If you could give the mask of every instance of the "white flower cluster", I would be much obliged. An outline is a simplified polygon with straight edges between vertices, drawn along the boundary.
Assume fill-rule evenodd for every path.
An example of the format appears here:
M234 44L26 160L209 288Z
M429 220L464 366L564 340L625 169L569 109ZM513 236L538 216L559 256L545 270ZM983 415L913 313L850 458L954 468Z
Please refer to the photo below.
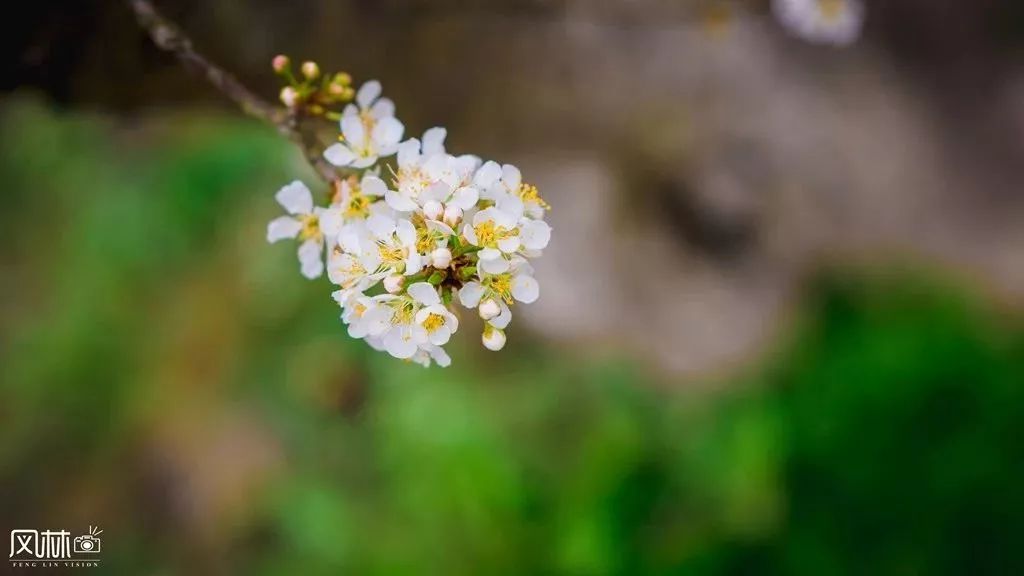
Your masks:
M470 155L453 156L445 150L446 129L432 127L420 139L401 141L405 127L394 117L395 105L381 95L381 85L373 80L363 85L340 119L342 139L324 152L325 159L340 168L359 170L359 174L338 181L329 206L315 207L310 190L298 180L284 187L275 196L289 214L269 222L267 236L271 243L288 237L300 240L298 251L302 274L311 279L321 276L326 265L329 280L340 288L332 294L342 308L341 316L351 336L365 339L373 348L428 366L433 362L446 367L451 360L443 348L460 324L450 305L456 300L477 312L485 322L482 338L484 346L495 351L503 348L514 302L532 303L540 294L529 259L539 256L550 240L551 228L543 219L548 206L535 187L522 181L519 169ZM379 160L396 154L394 165L382 165Z
M808 42L841 46L852 44L859 37L865 16L865 10L862 0L773 0L772 7L775 16L787 30Z

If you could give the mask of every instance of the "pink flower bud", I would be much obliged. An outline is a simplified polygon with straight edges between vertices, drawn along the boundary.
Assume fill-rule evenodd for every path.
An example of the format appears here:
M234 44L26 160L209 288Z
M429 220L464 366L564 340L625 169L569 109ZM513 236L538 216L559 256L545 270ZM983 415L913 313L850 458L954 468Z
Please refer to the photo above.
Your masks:
M272 66L273 70L277 73L282 73L286 70L290 63L290 61L288 57L284 55L278 55L273 58L272 62Z

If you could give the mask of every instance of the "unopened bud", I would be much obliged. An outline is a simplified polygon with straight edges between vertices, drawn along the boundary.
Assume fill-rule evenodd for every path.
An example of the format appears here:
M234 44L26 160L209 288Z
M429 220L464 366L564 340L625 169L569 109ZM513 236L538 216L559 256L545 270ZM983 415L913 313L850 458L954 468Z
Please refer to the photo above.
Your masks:
M346 93L346 89L343 85L336 83L332 83L328 85L328 91L331 95L341 97Z
M280 95L280 101L286 106L290 108L294 107L298 104L299 98L299 94L296 89L290 86L282 88Z
M447 248L442 247L434 250L431 254L431 264L434 268L441 269L445 269L449 267L452 259L452 252Z
M385 288L388 293L393 294L399 293L402 289L404 284L404 277L400 275L395 274L386 277L383 282Z
M454 204L450 204L444 209L443 220L445 223L452 227L456 226L462 217L463 213L462 209Z
M428 219L437 220L444 212L444 208L441 203L435 200L428 200L423 207L424 214Z
M283 55L276 55L272 60L272 67L275 72L279 74L283 73L287 69L290 64L290 60L287 56Z
M502 349L506 342L506 337L503 331L488 324L485 328L482 337L482 344L488 349L494 351L498 351Z
M320 70L318 66L315 62L309 61L305 61L301 66L301 72L303 76L310 80L317 78L320 74Z
M339 72L334 77L333 82L342 86L349 86L353 80L349 74L343 72Z
M487 299L479 304L479 314L482 319L489 320L497 316L501 313L500 305L493 299Z

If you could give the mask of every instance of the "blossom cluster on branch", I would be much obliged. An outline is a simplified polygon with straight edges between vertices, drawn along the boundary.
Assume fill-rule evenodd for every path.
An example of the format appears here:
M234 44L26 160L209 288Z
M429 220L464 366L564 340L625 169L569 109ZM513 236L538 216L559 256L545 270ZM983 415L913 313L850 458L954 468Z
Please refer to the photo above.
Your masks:
M329 280L339 288L332 295L342 309L341 318L352 337L365 339L373 348L426 366L451 364L444 346L460 326L453 302L476 311L484 321L482 344L492 351L503 348L515 303L531 304L540 294L530 260L539 256L550 240L551 228L543 219L549 207L535 186L525 183L517 167L486 160L474 155L452 155L445 150L446 129L438 127L427 130L422 137L403 140L405 127L395 116L395 103L383 97L380 82L370 81L362 85L339 115L340 139L324 151L324 158L346 175L338 176L327 206L316 206L309 188L298 180L279 189L275 197L288 214L268 223L267 240L297 239L301 274L317 279L326 269ZM320 108L317 114L333 117L324 105L347 99L348 76L336 75L328 82L316 83L319 69L304 63L302 81L287 72L288 62L278 58L273 67L291 82L282 92L282 101L292 109L310 101Z

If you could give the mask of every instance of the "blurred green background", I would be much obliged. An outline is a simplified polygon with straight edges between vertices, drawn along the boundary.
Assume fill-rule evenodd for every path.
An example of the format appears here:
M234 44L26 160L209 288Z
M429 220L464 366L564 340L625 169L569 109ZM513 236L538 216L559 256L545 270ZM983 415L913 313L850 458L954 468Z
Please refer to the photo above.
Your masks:
M484 351L469 328L451 343L452 368L427 370L392 359L346 337L326 282L299 278L293 250L264 243L265 223L278 212L271 194L295 176L316 182L294 148L266 128L223 109L185 105L151 111L69 102L45 89L16 89L0 103L0 528L103 528L102 574L532 574L625 575L1024 574L1024 323L1017 298L964 268L936 264L927 258L820 258L797 273L790 310L770 323L767 342L733 358L679 373L629 346L622 334L602 333L599 344L548 330L542 321L516 320L504 352ZM583 210L555 195L554 212ZM556 226L555 242L572 242L571 229ZM414 119L433 111L428 103L414 108ZM689 346L667 335L669 350Z

